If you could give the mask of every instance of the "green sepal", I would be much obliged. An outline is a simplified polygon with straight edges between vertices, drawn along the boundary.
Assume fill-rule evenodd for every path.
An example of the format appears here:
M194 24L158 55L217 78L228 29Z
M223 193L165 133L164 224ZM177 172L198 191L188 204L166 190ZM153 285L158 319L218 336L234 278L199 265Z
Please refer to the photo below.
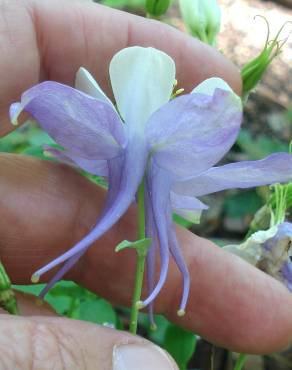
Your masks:
M276 53L272 55L273 50L272 46L268 48L263 50L261 54L253 60L244 66L241 71L241 75L243 84L243 96L247 95L250 91L254 89L261 79L266 70L272 61L277 55Z
M159 17L165 13L169 7L171 1L169 0L146 0L146 10L148 14L155 17Z
M115 251L118 252L127 248L137 249L136 250L139 255L146 255L150 246L152 242L152 239L150 238L145 238L133 242L126 240L123 241L116 246Z

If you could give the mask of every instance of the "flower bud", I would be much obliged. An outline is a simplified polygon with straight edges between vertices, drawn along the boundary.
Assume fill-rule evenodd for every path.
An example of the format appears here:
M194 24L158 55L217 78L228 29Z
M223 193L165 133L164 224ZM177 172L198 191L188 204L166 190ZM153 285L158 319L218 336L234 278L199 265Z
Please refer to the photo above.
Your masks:
M0 263L0 307L2 308L11 314L19 314L17 303L14 293L12 289L10 280L1 262Z
M216 0L179 0L180 6L181 11L184 22L189 33L200 40L211 45L216 45L216 37L220 29L220 24L221 18L220 9L218 4Z
M283 24L279 31L274 39L270 39L270 33L268 21L263 16L257 16L264 19L267 25L268 32L266 41L263 49L258 56L246 64L244 66L241 71L242 82L243 84L243 89L242 96L243 100L247 100L249 92L255 88L262 78L264 73L275 57L279 55L283 46L287 40L287 38L281 41L279 38L282 31L286 24L292 22L287 22Z
M148 14L153 17L159 17L165 13L169 7L171 0L146 0L146 9Z

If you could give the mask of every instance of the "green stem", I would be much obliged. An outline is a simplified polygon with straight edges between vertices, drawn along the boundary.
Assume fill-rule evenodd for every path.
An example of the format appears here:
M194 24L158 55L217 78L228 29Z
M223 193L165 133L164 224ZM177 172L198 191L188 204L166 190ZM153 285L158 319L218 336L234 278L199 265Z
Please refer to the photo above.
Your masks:
M243 368L243 366L246 360L246 356L247 358L246 354L240 354L237 360L235 365L234 370L242 370Z
M144 180L143 180L138 189L138 239L144 239L145 237L145 199L144 201L145 185Z
M139 308L137 303L141 300L142 289L143 285L143 279L145 266L145 262L147 253L143 247L141 250L137 249L137 262L136 269L135 284L134 291L132 299L132 304L130 322L130 332L136 335L138 320ZM144 193L145 185L143 180L139 187L138 192L138 235L138 239L145 239L145 208Z

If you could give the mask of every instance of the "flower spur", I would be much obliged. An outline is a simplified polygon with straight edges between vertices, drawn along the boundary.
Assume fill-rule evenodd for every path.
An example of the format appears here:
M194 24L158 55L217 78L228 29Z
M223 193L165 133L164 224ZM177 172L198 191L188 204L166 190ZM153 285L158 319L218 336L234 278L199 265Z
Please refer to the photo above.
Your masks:
M81 168L93 174L107 177L109 185L105 207L94 228L79 242L69 250L34 273L35 281L43 274L60 264L65 263L43 291L42 295L71 268L93 243L113 226L126 211L135 198L140 183L145 177L146 228L147 236L152 238L152 244L147 258L149 295L140 306L152 305L167 279L170 252L183 276L183 292L178 313L184 314L190 287L189 272L178 243L172 221L172 214L174 210L183 214L193 212L197 214L207 207L195 197L230 188L245 188L290 180L292 176L292 156L285 153L275 154L260 161L235 163L219 167L213 167L228 151L235 141L241 125L242 108L240 99L223 80L216 78L207 79L190 93L171 100L175 74L175 64L167 54L152 48L132 47L121 50L113 57L109 69L117 110L105 95L91 75L82 67L77 74L75 89L55 82L45 82L35 86L23 93L20 103L14 103L10 110L12 122L17 123L17 118L23 109L37 120L41 126L64 150L46 148L58 159ZM157 283L154 278L156 251L160 251L160 273Z

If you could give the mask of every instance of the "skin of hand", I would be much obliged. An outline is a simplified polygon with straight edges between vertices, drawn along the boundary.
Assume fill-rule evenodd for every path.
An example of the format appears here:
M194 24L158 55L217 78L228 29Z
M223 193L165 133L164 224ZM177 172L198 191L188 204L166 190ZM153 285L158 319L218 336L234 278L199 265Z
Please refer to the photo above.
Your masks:
M41 81L49 79L72 85L77 68L84 66L93 74L104 89L110 93L108 81L108 64L115 51L130 45L152 46L163 50L172 56L177 65L179 85L189 90L204 79L214 75L224 78L240 95L241 81L237 69L218 52L166 25L111 9L83 0L0 0L0 42L3 52L0 62L3 77L0 81L0 136L13 130L8 118L9 104L18 100L22 91ZM181 278L175 267L171 263L168 281L155 305L156 310L178 324L197 333L215 343L239 352L268 353L288 345L292 337L292 296L280 283L236 257L223 251L212 243L196 236L186 230L178 229L178 235L191 275L191 292L186 315L180 319L176 315L181 289ZM32 272L67 249L83 237L94 224L102 208L105 196L102 190L67 166L34 158L2 153L0 157L0 236L0 256L14 284L29 283ZM1 314L0 351L0 369L113 369L136 369L138 359L147 358L148 362L140 365L139 369L177 369L171 359L157 347L136 336L91 324L54 317L47 307L36 307L33 299L20 296L22 318ZM122 239L134 240L136 227L134 206L112 230L94 244L67 277L94 291L114 303L129 305L134 282L135 254L130 251L115 253L114 248Z

